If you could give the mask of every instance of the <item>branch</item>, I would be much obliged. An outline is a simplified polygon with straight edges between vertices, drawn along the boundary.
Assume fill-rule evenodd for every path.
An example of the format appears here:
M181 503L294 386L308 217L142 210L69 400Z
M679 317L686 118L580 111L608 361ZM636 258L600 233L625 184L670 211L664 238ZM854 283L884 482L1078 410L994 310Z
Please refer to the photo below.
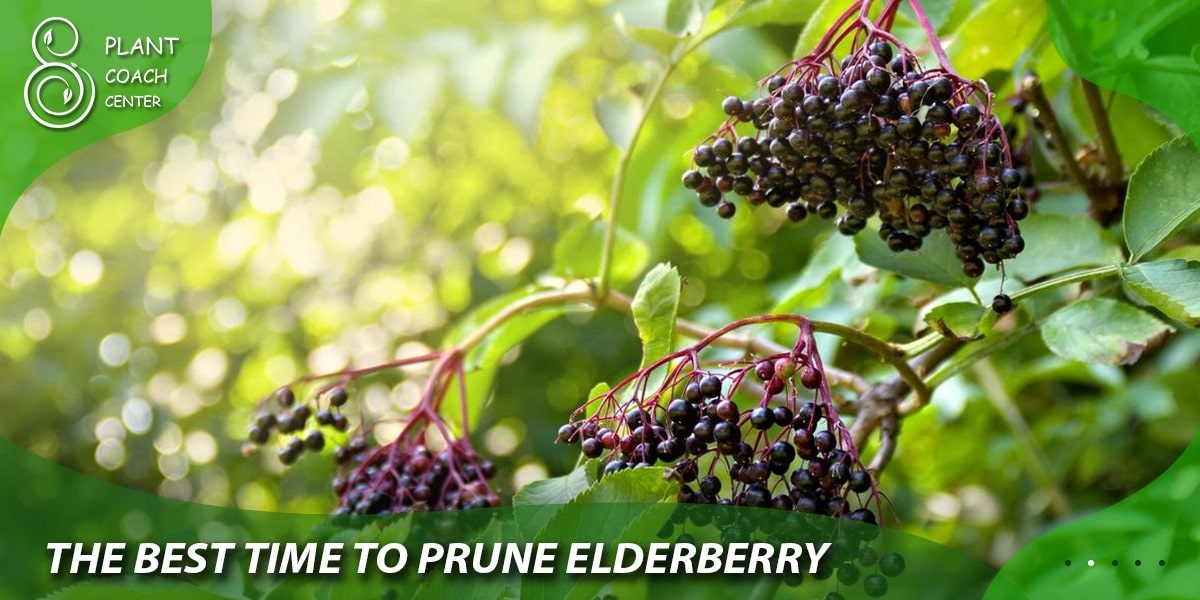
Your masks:
M1087 270L1074 272L1052 279L1041 282L1022 289L1012 294L1011 297L1014 302L1023 298L1035 295L1047 290L1066 285L1110 276L1118 274L1120 270L1120 265L1112 265Z
M749 355L767 356L788 352L788 348L768 340L751 336L733 335L726 335L717 340L714 345L728 348L741 349ZM871 388L871 384L857 375L831 366L825 366L825 373L831 384L840 385L860 394ZM679 317L676 321L675 328L678 333L692 339L702 339L709 336L713 330ZM631 313L632 298L614 290L601 300L605 306L626 313Z
M678 63L677 60L669 60L643 104L642 112L626 147L621 151L610 192L609 205L609 223L605 233L600 264L599 281L597 293L602 298L608 294L611 280L611 265L615 249L616 233L619 221L619 214L627 173L633 153L653 107L657 104L665 88L666 82Z
M928 402L930 395L930 389L904 358L904 353L898 347L850 327L834 323L818 321L812 321L814 331L832 334L865 347L873 352L879 358L894 368L902 382L923 402Z
M1050 508L1057 518L1062 519L1071 517L1073 510L1069 501L1056 479L1045 455L1025 420L1007 390L1002 379L990 360L986 359L975 364L974 370L990 402L1011 430L1021 449L1032 475L1044 493L1049 496Z
M1026 75L1021 83L1022 94L1026 96L1034 105L1038 112L1036 117L1045 128L1062 159L1069 174L1083 189L1093 204L1098 203L1098 196L1092 181L1087 176L1071 151L1072 145L1066 136L1043 89L1040 79L1031 72Z
M476 346L501 325L508 320L534 308L574 302L585 302L594 303L595 293L590 286L581 281L566 285L561 289L535 293L511 304L506 307L472 332L468 337L456 345L457 349L464 352Z
M1080 80L1085 99L1094 122L1106 166L1109 183L1116 183L1124 180L1124 169L1111 126L1107 111L1097 86L1081 77Z
M856 446L862 448L872 433L878 428L881 436L880 445L869 467L876 475L886 467L894 453L900 428L900 419L928 404L929 395L915 397L915 407L909 412L901 411L901 402L909 392L910 386L899 376L876 385L860 397L858 414L850 433ZM965 344L957 339L945 339L909 363L909 368L920 377L924 377ZM927 386L931 390L935 386Z

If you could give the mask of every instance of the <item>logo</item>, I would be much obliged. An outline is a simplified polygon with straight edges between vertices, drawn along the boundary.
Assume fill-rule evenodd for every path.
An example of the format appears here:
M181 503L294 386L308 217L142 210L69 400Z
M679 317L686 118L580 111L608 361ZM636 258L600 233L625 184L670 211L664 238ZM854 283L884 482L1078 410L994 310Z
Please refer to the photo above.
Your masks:
M65 18L51 17L41 22L34 32L32 42L33 54L40 64L27 78L24 90L25 104L29 113L39 124L52 129L66 129L76 126L88 117L94 106L97 87L90 73L75 63L61 62L74 54L79 46L80 37L74 24ZM69 31L71 36L70 47L64 52L57 52L51 47L55 45L55 33L63 34ZM65 41L60 39L57 44L61 48Z

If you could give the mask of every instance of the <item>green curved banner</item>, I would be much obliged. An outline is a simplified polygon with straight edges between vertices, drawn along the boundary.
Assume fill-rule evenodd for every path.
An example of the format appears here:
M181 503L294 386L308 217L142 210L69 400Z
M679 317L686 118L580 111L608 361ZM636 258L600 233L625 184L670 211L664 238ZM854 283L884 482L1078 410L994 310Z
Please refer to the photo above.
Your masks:
M182 0L175 2L136 0L120 3L119 8L109 3L74 0L66 1L7 1L0 10L0 58L5 66L0 75L0 197L0 224L6 218L19 196L37 176L59 160L100 139L149 123L179 104L196 83L207 59L211 34L211 4L203 0Z

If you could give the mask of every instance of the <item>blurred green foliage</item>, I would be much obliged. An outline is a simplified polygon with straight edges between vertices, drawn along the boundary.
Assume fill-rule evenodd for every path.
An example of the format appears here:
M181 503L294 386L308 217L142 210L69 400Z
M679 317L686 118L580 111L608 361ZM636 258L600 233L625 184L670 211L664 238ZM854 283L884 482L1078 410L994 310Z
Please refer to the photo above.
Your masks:
M56 165L22 196L0 237L0 434L76 470L171 497L253 509L326 512L332 460L309 457L285 473L271 455L241 457L242 435L256 400L301 374L372 364L438 347L455 323L488 300L554 275L594 276L587 232L604 212L618 152L594 115L595 99L645 95L684 31L712 36L678 63L632 154L622 212L618 288L632 295L632 282L655 262L672 262L683 278L680 315L712 326L774 309L853 325L900 344L920 334L930 302L969 301L969 295L878 270L858 260L854 243L814 220L792 227L767 211L742 211L728 224L699 209L677 182L690 148L716 128L724 95L752 93L758 79L786 61L818 2L623 0L314 1L214 2L213 53L197 87L180 107L146 127L99 142ZM1053 481L1076 514L1111 504L1160 474L1192 437L1200 407L1188 402L1199 383L1200 336L1183 326L1167 346L1152 345L1132 367L1086 364L1051 355L1038 335L1028 335L989 360L1002 386L970 369L937 389L932 407L904 421L898 455L882 480L903 528L998 564L1055 521L1047 482L1034 476L1027 457L1043 455ZM474 434L477 446L501 465L498 487L509 495L526 483L570 470L576 452L553 444L553 433L598 381L614 381L637 368L642 350L631 317L603 310L566 313L507 354ZM1037 69L1072 139L1091 140L1093 127L1076 82L1051 45L1041 2L947 0L926 2L960 71L984 77L1002 100L1025 69ZM1108 105L1128 168L1179 132L1152 110L1118 95ZM423 382L419 368L374 377L357 388L363 412L373 419L393 419L414 402ZM1057 179L1054 156L1037 141L1038 170L1047 190L1036 209L1075 223L1085 220L1081 193ZM890 375L872 356L827 339L826 361L874 380ZM1032 430L1035 449L1012 431L994 399L1008 397ZM1029 300L1029 310L1043 317L1078 289ZM1166 250L1195 256L1193 227L1169 241ZM1120 227L1093 235L1099 248L1118 248ZM916 40L915 21L906 16L896 22L901 39ZM701 23L678 16L681 3L709 13ZM980 295L991 296L999 279L981 282ZM1031 242L1030 261L1044 252Z

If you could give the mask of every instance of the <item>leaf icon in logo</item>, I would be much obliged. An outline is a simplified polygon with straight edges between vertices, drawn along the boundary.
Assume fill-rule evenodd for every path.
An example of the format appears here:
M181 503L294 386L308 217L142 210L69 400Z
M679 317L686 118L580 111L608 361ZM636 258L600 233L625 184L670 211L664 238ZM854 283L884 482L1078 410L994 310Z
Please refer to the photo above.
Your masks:
M43 41L46 46L50 46L53 42L53 35L52 30L47 30L44 36Z
M70 103L72 96L73 98L72 92L70 88L65 88L63 94L63 99L64 105Z

